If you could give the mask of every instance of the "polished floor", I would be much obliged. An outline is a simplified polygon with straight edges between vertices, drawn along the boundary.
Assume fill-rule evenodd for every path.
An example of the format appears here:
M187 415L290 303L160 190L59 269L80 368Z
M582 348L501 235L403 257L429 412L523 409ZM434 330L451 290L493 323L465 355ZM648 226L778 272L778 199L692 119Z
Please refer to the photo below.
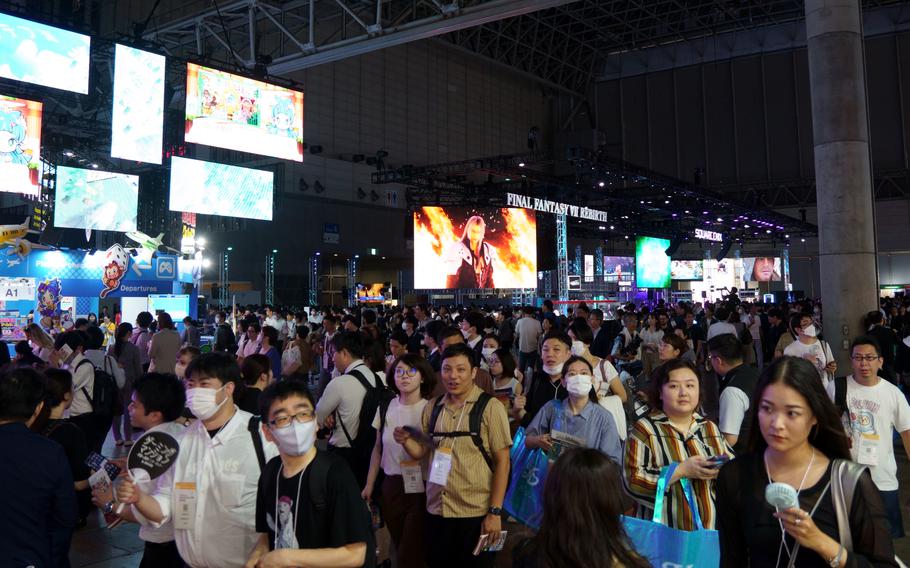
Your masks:
M100 514L96 512L90 516L88 524L74 535L70 556L72 568L137 568L140 564L144 544L138 537L138 525L123 523L119 526L110 530L99 525L99 521L103 524ZM899 442L895 447L901 484L901 503L905 505L903 509L905 526L910 532L910 516L907 508L910 503L910 463ZM898 557L905 560L910 559L910 538L905 537L894 542ZM118 457L127 453L124 449L115 447L110 435L104 446L104 455L110 457ZM497 557L497 566L505 568L511 565L508 552ZM524 532L521 527L505 527L512 532Z

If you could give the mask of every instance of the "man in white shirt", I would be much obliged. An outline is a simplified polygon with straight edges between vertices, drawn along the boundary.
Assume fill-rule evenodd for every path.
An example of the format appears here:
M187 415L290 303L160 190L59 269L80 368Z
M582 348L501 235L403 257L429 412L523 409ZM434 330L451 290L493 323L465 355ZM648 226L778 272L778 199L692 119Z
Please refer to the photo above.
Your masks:
M709 359L718 379L720 392L719 405L719 419L718 426L727 442L737 453L745 452L753 412L750 399L759 379L759 371L754 367L744 364L743 345L733 334L723 334L708 341L708 349Z
M798 335L797 341L793 342L784 349L784 355L798 357L808 360L817 370L824 387L827 387L829 380L837 372L837 365L829 345L817 338L817 329L809 318L803 318L803 325L796 330Z
M334 348L334 365L340 374L329 382L317 404L316 409L317 422L320 427L328 427L333 430L329 443L329 449L336 452L348 462L360 486L364 488L369 467L369 456L363 456L356 452L352 444L356 440L360 423L360 411L367 392L360 379L365 380L373 389L379 384L374 374L363 360L367 348L363 335L357 332L343 331L334 336L332 340Z
M252 415L239 409L233 403L233 395L241 380L240 370L234 358L224 353L207 353L192 361L186 371L187 406L198 419L188 428L179 441L180 449L176 463L158 479L154 491L148 495L127 478L118 485L118 500L132 506L132 513L141 524L158 528L168 521L173 521L175 539L181 558L192 568L240 568L259 539L255 527L255 511L258 482L262 466L253 436L261 441L264 462L278 454L275 445L262 439L258 422L251 422Z
M880 346L874 338L862 335L854 340L851 347L852 375L835 379L828 384L827 392L841 413L845 429L851 441L851 454L854 461L869 467L872 479L882 496L890 525L892 538L899 538L904 536L898 490L897 468L893 445L893 431L899 432L906 453L910 458L910 406L903 394L897 387L877 375L884 364Z
M84 356L86 334L82 332L70 331L57 336L55 343L55 351L51 354L50 361L51 366L69 370L73 379L72 402L69 409L69 419L83 431L89 451L100 452L107 430L101 431L105 423L94 413L91 399L94 389L94 367L91 361ZM109 417L107 423L109 429L112 418ZM71 353L65 357L64 353Z
M516 323L515 333L519 352L519 365L521 373L526 373L528 367L535 368L537 361L540 337L543 335L542 325L534 316L534 309L529 306L522 307L522 316Z
M270 306L268 306L265 311L266 311L265 325L273 327L278 332L279 350L280 350L287 338L288 332L286 318L279 316L278 312Z
M752 337L752 346L748 347L751 349L754 348L757 366L758 369L763 369L764 365L764 355L762 346L761 329L761 319L758 312L758 307L755 303L744 308L749 311L743 315L742 320Z
M727 321L730 315L729 310L725 307L719 307L716 312L716 318L717 322L710 325L707 332L707 340L709 341L713 338L723 334L732 334L737 337L737 331L735 326Z

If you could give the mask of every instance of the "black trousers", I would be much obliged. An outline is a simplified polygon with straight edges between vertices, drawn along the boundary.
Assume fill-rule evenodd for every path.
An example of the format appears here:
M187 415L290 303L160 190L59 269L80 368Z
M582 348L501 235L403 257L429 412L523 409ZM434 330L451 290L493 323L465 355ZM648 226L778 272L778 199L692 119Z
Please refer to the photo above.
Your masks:
M480 553L477 557L472 554L480 536L484 517L466 518L446 518L428 513L425 532L426 538L427 563L430 568L490 568L494 567L495 553Z
M146 542L142 559L139 568L183 568L184 564L179 554L175 541L169 541L164 543L156 543Z

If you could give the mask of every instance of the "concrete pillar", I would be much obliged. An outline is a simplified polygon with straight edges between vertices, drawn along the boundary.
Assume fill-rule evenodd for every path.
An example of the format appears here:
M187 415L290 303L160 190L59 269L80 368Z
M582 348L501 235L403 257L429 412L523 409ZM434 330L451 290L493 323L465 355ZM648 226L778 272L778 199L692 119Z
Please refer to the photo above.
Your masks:
M862 319L866 313L878 308L878 284L871 167L870 160L861 9L859 0L806 0L805 5L814 143L814 157L817 191L820 273L825 338L830 344L838 363L838 374L849 373L849 341L863 333Z

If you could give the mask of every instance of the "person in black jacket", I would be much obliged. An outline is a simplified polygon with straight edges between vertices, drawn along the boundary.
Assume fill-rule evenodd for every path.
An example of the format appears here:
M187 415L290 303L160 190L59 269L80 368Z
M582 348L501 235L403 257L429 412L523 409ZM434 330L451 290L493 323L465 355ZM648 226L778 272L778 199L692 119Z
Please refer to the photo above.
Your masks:
M750 398L759 379L759 370L755 367L744 364L743 355L744 345L732 334L723 334L708 340L708 351L712 367L717 375L720 389L719 418L718 426L727 441L734 449L736 453L744 453L754 410L753 403Z
M867 335L877 340L881 348L881 353L884 361L881 373L884 378L893 384L897 384L895 372L895 363L897 347L900 340L893 330L883 325L883 314L879 311L871 311L867 316L867 325L869 328Z
M233 352L236 348L236 339L234 333L231 328L226 322L226 314L220 311L216 316L215 324L216 326L214 351L219 352Z
M4 566L35 566L46 567L69 566L68 555L71 536L77 515L76 497L71 472L64 449L57 443L29 430L45 404L46 382L42 374L30 368L18 368L4 374L0 379L0 445L6 458L0 461L0 509L0 557Z

